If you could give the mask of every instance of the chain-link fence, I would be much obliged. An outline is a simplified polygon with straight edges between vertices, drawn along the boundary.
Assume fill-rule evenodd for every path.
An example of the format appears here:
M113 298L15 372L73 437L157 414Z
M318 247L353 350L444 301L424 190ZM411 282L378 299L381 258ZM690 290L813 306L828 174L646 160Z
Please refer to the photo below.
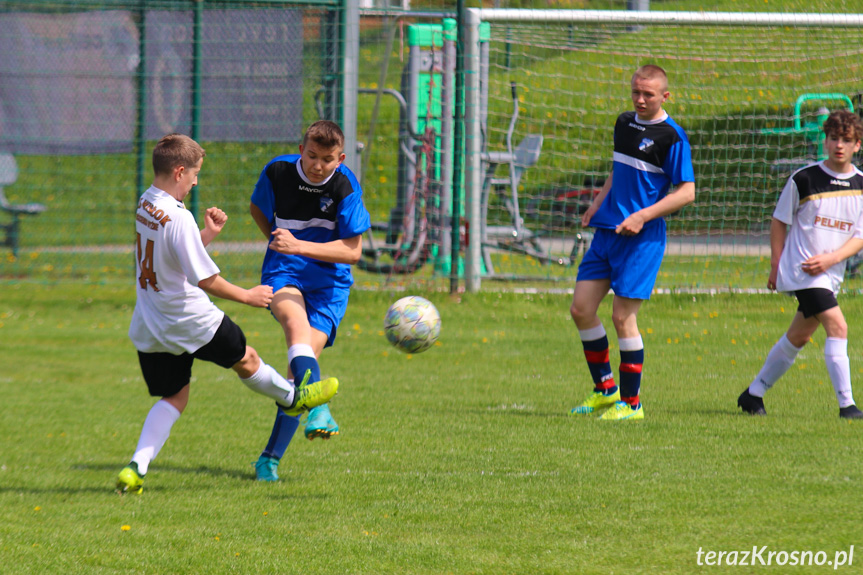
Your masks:
M100 2L0 2L0 176L3 195L0 216L5 249L0 258L0 277L99 278L130 274L134 268L131 253L134 205L153 177L150 156L155 141L168 132L189 134L205 146L208 156L196 191L186 205L196 214L210 205L220 205L231 217L216 247L225 253L219 264L252 276L257 272L243 254L249 249L260 253L262 237L248 216L249 194L264 164L275 155L296 151L305 126L319 117L319 106L338 106L339 55L343 42L342 2L217 2L104 0ZM337 116L338 110L323 110L330 117Z
M151 181L151 148L160 136L173 130L189 134L205 146L207 156L196 193L185 203L196 213L213 204L225 209L231 220L211 248L227 277L255 278L265 241L247 213L250 194L264 164L278 154L295 152L304 127L322 116L352 126L356 145L345 150L361 182L375 230L364 239L365 254L360 267L379 277L445 278L463 273L461 259L452 266L452 242L488 241L484 274L573 282L578 252L577 220L583 196L595 188L610 145L610 125L587 118L599 109L626 107L626 91L597 95L596 79L574 80L580 59L610 72L609 87L626 75L616 53L630 68L641 54L680 61L680 45L656 56L654 46L675 45L666 31L629 29L604 35L589 26L494 23L479 32L487 51L486 100L482 101L484 152L500 160L535 133L543 137L513 175L504 162L489 181L486 237L460 220L453 236L453 209L463 215L466 201L458 163L465 151L454 146L458 100L456 2L440 0L265 0L0 0L0 207L0 279L108 279L132 275L133 211L138 195ZM471 0L467 7L536 9L765 10L759 1L724 2L603 0ZM804 0L775 0L769 10L806 13L812 7ZM857 12L860 6L850 0L829 0L820 11ZM743 262L747 278L759 278L764 256ZM574 125L592 142L590 151L571 134ZM543 242L551 233L563 248L557 254ZM540 240L518 243L520 226ZM718 278L721 286L738 263L732 260ZM694 122L683 112L675 116L685 128ZM849 97L857 79L844 76ZM681 281L691 285L691 265ZM679 98L674 106L700 104ZM579 84L566 92L557 84ZM794 30L775 33L793 38Z

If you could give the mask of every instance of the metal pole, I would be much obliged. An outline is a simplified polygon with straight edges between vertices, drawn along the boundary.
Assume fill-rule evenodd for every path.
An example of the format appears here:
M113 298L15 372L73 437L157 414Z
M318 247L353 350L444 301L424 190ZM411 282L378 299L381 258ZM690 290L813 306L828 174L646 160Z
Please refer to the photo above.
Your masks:
M137 78L137 88L138 96L136 115L137 156L136 161L136 203L146 189L145 175L146 155L146 132L145 128L147 95L146 72L146 59L145 8L146 0L141 0L138 14L139 50L139 58Z
M466 15L464 0L458 0L457 7L457 35L456 48L455 101L454 150L453 164L451 246L450 285L450 294L458 293L459 281L460 244L462 179L464 160L464 123L465 57L466 29L464 19Z
M481 214L482 136L480 123L483 112L480 105L480 25L481 21L476 11L470 10L465 12L463 39L464 37L464 80L465 84L464 127L464 146L466 221L470 234L465 257L465 289L469 292L479 291L481 282L481 259L482 253Z
M192 101L191 138L199 142L201 137L201 121L202 73L202 24L204 8L204 0L195 0L193 22L193 55L192 86ZM199 195L197 185L190 191L190 205L189 210L196 219L199 212Z
M360 155L361 151L357 138L357 113L359 50L359 3L355 0L344 0L342 7L342 31L341 68L340 72L342 76L341 105L339 122L345 137L345 148L346 158L345 163L358 179L362 179Z

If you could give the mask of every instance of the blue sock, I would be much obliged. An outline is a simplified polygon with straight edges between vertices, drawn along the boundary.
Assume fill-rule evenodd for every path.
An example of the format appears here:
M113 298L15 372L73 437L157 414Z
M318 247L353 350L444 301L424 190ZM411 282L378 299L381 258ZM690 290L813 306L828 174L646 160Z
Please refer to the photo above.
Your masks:
M611 395L617 391L617 386L615 383L609 361L609 345L607 336L602 336L601 338L590 341L582 341L584 352L594 385L594 391L601 392L605 395Z
M281 408L277 408L277 414L269 440L261 456L273 457L277 459L281 459L288 447L300 423L300 416L288 416Z
M311 376L307 383L312 383L320 381L320 369L317 361L314 357L306 356L296 356L290 362L290 367L291 371L294 376L294 380L297 385L302 381L307 370L311 370Z
M630 404L633 409L637 408L640 404L640 400L639 396L644 358L644 349L628 351L621 350L620 354L621 358L620 371L620 384L621 400Z

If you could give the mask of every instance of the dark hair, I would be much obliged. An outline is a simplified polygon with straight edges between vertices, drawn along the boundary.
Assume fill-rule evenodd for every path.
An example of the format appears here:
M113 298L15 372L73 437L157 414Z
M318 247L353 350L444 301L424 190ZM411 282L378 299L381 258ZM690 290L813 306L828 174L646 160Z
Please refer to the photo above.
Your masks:
M206 154L204 149L193 139L182 134L172 133L161 138L154 148L152 157L153 167L155 174L171 174L176 167L182 166L188 168L195 166Z
M845 136L860 142L863 137L863 123L858 115L847 110L838 110L831 113L823 125L823 130L825 135Z
M304 136L303 141L304 147L309 139L322 147L327 148L331 148L338 147L340 151L343 151L344 145L344 134L338 125L331 121L325 120L321 120L312 124L307 130Z

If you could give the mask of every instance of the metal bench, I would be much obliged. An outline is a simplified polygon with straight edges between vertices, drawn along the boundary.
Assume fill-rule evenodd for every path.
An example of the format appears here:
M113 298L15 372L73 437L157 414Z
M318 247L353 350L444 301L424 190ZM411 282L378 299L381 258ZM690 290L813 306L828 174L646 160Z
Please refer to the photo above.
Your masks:
M13 255L17 258L19 245L20 215L37 215L46 210L46 206L38 203L18 204L11 204L5 195L3 188L17 182L18 172L17 164L13 155L6 153L0 153L0 211L10 214L12 220L7 223L0 223L0 228L5 234L0 245L12 248Z

